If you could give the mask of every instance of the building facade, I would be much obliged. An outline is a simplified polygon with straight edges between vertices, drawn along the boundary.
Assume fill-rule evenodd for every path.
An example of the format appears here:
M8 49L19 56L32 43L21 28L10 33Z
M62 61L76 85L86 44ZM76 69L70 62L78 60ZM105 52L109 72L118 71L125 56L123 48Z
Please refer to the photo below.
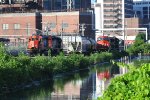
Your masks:
M140 0L135 1L137 0L134 0L134 3L133 8L135 12L135 16L137 16L142 19L150 19L150 1L148 0L144 0L138 1Z
M96 37L97 39L97 36L102 35L121 36L123 36L125 32L124 31L124 30L127 26L128 21L127 23L126 17L127 18L133 18L134 14L133 7L133 1L131 0L97 0L96 4L95 2L95 8L94 6L95 12L95 27L97 31L96 33Z
M73 12L61 12L45 13L41 12L31 13L14 13L0 14L0 35L1 37L10 38L22 38L26 39L27 37L32 35L33 33L42 31L47 30L48 30L48 34L58 35L62 34L63 35L79 35L81 32L81 25L85 24L84 25L85 27L84 33L86 34L83 35L90 37L95 37L94 33L92 31L92 25L91 27L92 21L92 13L90 12L83 12L75 11Z
M80 11L82 10L86 10L91 9L91 0L0 0L0 10L4 12L4 11L7 12L23 11L36 10L36 9L41 10L51 11L56 12L61 11L65 11L80 10Z
M150 1L148 0L134 0L134 3L133 8L135 12L134 11L134 15L139 18L140 18L140 23L141 21L140 26L141 27L149 29L148 30L148 36L150 36Z
M91 7L91 0L43 0L43 5L44 9L53 11L56 10L54 11L59 10L70 10L75 9L73 10L86 9L90 9Z

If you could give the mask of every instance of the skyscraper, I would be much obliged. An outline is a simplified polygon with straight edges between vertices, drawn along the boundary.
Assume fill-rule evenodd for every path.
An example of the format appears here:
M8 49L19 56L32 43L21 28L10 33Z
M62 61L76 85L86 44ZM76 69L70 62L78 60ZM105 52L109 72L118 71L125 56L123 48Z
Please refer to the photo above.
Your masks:
M114 29L114 30L118 28L122 28L122 30L125 26L125 18L129 18L133 17L133 1L131 0L97 0L97 2L95 4L95 13L97 17L94 19L96 19L95 23L96 21L96 29ZM104 31L101 33L98 34L109 34L114 32L112 31L113 32L108 31ZM122 34L120 30L120 33L119 31L115 31L115 33L117 33Z

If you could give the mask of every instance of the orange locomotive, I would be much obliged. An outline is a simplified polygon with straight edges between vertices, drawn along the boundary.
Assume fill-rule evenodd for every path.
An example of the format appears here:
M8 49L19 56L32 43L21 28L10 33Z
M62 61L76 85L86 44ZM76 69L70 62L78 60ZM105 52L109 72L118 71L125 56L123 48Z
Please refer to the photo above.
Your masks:
M106 51L115 50L119 50L119 39L115 37L101 36L100 35L97 39L97 50L100 51Z
M29 37L28 43L27 50L30 55L34 54L38 54L38 53L46 55L48 55L48 51L51 50L51 53L59 53L61 50L61 46L62 42L60 38L58 37L53 36L49 35L33 35Z

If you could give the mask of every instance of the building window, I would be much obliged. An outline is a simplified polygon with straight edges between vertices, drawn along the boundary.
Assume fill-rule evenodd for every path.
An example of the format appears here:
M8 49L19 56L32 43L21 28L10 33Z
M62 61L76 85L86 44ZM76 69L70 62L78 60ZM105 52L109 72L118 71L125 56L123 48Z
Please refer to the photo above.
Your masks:
M143 7L143 11L146 10L147 12L148 8L149 7Z
M7 30L9 27L9 25L7 24L2 24L2 28L3 30Z
M50 23L50 28L55 28L56 27L56 23Z
M68 23L62 23L61 27L64 28L68 28L69 27Z
M144 19L145 17L147 20L148 16L149 15L144 15Z
M14 24L14 29L20 29L20 24Z

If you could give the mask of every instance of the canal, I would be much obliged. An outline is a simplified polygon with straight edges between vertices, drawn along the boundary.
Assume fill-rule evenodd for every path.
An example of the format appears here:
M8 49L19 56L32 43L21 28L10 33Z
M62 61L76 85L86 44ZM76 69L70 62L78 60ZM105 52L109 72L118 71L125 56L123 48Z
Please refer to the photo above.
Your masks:
M0 95L0 100L90 100L95 99L99 96L102 96L103 91L106 89L109 84L111 79L117 76L126 73L128 70L126 68L122 67L118 67L117 65L109 63L103 63L105 64L100 64L93 66L92 66L87 69L83 69L78 71L72 72L68 72L58 75L57 75L52 79L46 80L42 82L36 82L33 84L27 85L24 87L18 90L14 91L10 93L5 93L7 94ZM150 57L148 56L143 59L150 59ZM144 57L140 57L141 60ZM128 61L124 63L129 63L129 61Z

